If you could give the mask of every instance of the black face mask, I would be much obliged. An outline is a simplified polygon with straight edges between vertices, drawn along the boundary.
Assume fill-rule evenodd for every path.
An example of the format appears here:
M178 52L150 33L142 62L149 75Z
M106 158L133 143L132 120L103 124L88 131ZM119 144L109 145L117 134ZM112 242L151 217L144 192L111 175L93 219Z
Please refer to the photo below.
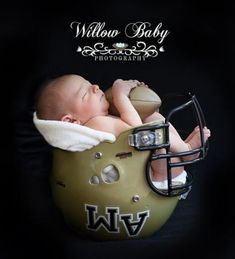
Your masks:
M151 153L148 160L146 167L146 177L149 184L153 191L161 195L169 197L178 196L185 194L189 192L191 188L193 179L193 175L187 170L187 177L185 183L175 182L177 181L172 181L172 168L187 166L195 163L204 159L208 151L209 145L208 141L204 140L203 128L206 126L205 119L200 105L195 95L189 94L184 94L176 95L176 97L181 97L186 98L186 101L182 104L170 110L170 111L166 117L165 122L157 125L148 125L134 129L133 134L130 136L129 143L137 149L138 151L151 150ZM201 145L197 148L189 151L181 152L174 153L170 152L169 127L171 118L176 112L183 111L189 107L191 107L195 117L197 125L199 126L200 138ZM166 173L167 171L166 180L166 186L160 189L156 187L153 183L151 172L150 168L151 162L160 159L166 159ZM179 158L184 157L191 156L194 155L195 159L186 159L186 161L175 162L171 162L171 158ZM160 149L164 149L166 151L160 154L156 154L156 150Z

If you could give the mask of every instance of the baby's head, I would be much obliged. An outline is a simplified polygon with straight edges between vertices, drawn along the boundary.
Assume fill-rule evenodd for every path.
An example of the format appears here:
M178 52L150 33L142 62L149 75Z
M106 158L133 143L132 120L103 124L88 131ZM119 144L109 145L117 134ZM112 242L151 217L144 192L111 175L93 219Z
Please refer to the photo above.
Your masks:
M58 120L80 124L84 124L90 119L96 116L103 115L107 115L108 113L109 104L105 97L104 93L100 90L98 85L92 84L88 81L82 77L77 75L72 74L70 75L65 75L52 80L44 86L40 92L36 105L36 111L38 119L51 120Z

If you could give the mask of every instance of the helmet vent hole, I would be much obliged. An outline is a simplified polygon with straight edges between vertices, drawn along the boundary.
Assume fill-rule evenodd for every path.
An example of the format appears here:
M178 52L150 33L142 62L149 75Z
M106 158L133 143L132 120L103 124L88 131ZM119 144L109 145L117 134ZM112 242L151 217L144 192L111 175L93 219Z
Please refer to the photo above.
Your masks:
M94 175L90 178L90 181L89 179L90 184L97 185L99 184L99 180L100 181L98 176Z
M119 172L117 168L113 165L109 164L111 165L106 166L102 171L101 174L102 178L105 183L113 183L118 181L119 179Z

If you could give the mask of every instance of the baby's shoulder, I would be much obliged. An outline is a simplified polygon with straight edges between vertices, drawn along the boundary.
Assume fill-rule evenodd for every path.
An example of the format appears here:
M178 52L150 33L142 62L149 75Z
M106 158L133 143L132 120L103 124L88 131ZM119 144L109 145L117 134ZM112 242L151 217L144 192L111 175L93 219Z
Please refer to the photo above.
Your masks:
M114 122L116 122L118 118L113 117L109 116L96 116L92 118L83 126L86 126L95 129L99 130L103 130L111 128Z
M96 116L90 119L85 125L86 126L88 126L93 124L108 123L114 121L120 120L120 118L112 116L108 116L110 115L106 116Z
M96 130L108 132L118 135L121 131L129 127L126 123L123 122L120 118L112 116L97 116L95 117L90 119L84 126L86 126L92 128Z

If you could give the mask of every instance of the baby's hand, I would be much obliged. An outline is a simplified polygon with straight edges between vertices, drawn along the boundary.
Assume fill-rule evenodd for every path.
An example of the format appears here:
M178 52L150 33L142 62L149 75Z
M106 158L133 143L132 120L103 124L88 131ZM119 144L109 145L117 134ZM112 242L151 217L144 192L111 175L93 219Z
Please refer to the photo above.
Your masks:
M138 83L139 84L141 83L137 80L127 80L117 79L113 84L112 89L112 93L113 97L122 95L129 96L130 90L136 87L137 87Z

